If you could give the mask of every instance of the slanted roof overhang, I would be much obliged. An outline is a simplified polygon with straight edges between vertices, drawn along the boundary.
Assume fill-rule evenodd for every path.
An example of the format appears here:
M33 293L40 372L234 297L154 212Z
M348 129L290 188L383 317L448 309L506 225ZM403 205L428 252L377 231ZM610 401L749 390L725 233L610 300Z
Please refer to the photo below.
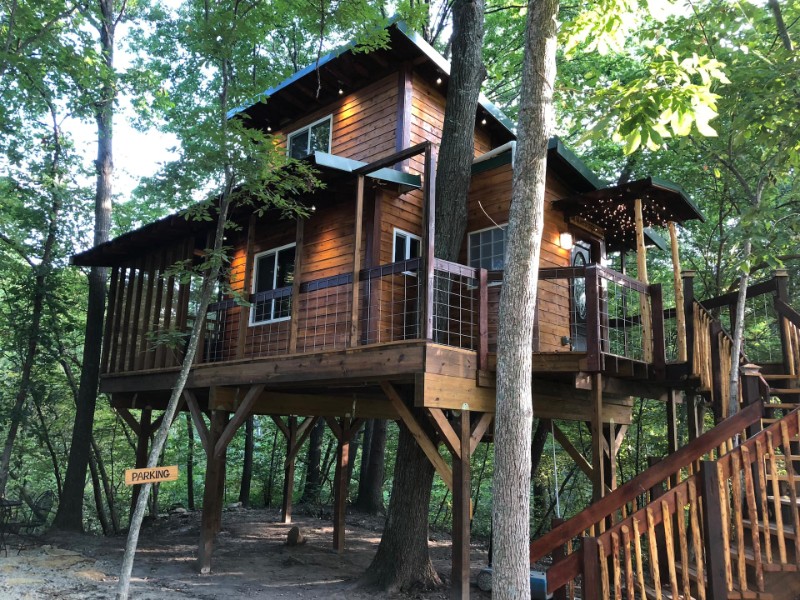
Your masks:
M181 211L139 228L71 257L71 264L78 266L116 266L143 255L162 245L173 244L176 240L187 237L204 235L214 227L214 221L190 219ZM333 184L340 185L348 180L356 182L352 172L366 165L366 163L326 153L317 152L306 159L314 164L318 170L317 176L329 189ZM421 176L383 167L365 176L385 189L395 190L399 193L421 188Z
M366 52L355 52L356 43L352 41L340 47L253 98L250 102L229 111L228 118L238 115L250 119L255 127L281 129L291 122L340 99L339 89L348 94L398 71L404 65L411 65L415 73L445 93L449 84L450 64L435 49L402 21L397 20L388 26L389 46ZM487 119L486 127L500 144L514 139L514 125L502 111L481 94L475 122Z
M620 185L605 187L566 198L553 203L554 208L561 211L566 218L579 217L605 230L606 249L610 252L636 249L634 203L637 198L642 200L643 219L645 227L662 227L671 221L679 223L694 219L705 220L699 208L677 184L651 177Z

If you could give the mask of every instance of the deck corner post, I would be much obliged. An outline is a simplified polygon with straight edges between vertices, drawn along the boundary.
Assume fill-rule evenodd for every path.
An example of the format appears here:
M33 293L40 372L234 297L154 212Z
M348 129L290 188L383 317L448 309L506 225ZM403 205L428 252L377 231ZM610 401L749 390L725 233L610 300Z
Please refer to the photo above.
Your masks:
M346 508L348 492L350 457L349 453L352 430L352 425L350 417L345 417L340 421L337 439L336 461L334 479L334 499L333 548L338 553L343 553L345 546L345 530Z
M423 185L424 207L424 241L423 245L425 260L424 310L422 312L422 329L424 339L433 341L434 335L434 313L435 249L434 245L435 227L435 188L436 170L431 143L427 141L424 152L424 178Z
M198 553L198 569L201 574L208 574L211 570L211 560L215 538L221 527L221 518L223 499L225 475L225 455L215 456L213 450L214 446L224 430L228 417L223 411L213 410L211 416L210 439L210 450L207 455L208 460L206 469L201 522L200 543Z
M479 291L479 317L478 332L479 337L478 346L478 368L481 370L488 370L488 323L489 319L488 298L488 272L485 268L478 269Z
M283 493L281 515L281 522L289 525L292 521L292 506L294 489L295 459L292 450L295 446L297 441L297 417L289 417L288 430L288 435L286 435L287 449L287 455L284 467L284 476Z
M590 420L592 439L592 485L593 491L592 495L594 502L605 496L605 468L603 422L603 407L602 374L594 373L592 377L591 404L591 422Z
M593 264L586 267L586 298L587 310L586 323L587 331L586 335L587 355L587 370L596 372L601 370L601 364L602 338L600 330L601 301L599 290L600 286L598 265Z
M583 584L582 589L582 596L583 600L601 600L602 596L600 576L599 542L597 537L586 537L582 539Z
M725 554L728 550L724 543L723 528L727 525L722 522L721 499L720 490L722 483L717 463L713 461L702 461L700 473L701 478L703 526L704 552L706 560L707 584L707 596L712 600L725 600L728 596L727 592Z
M453 472L453 508L452 515L453 519L452 534L452 590L451 597L455 600L468 600L470 596L470 531L471 513L470 500L471 496L470 443L471 431L469 410L462 410L458 420L458 441L460 448L459 456L452 456Z

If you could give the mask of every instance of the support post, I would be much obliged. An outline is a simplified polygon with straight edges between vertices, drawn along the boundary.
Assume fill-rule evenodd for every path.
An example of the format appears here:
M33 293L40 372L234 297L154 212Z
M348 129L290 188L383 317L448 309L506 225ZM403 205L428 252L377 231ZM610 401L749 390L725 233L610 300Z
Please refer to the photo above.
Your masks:
M290 313L290 327L288 351L291 355L297 352L300 300L300 289L302 281L303 258L304 246L304 226L305 220L298 216L296 226L294 276L292 284L292 291Z
M647 271L646 250L644 236L643 208L641 199L637 198L634 202L637 257L637 279L644 284L648 284L649 280ZM640 294L640 310L642 329L642 340L645 362L652 362L652 317L646 296Z
M351 420L348 416L340 420L339 432L337 432L337 449L334 482L334 505L333 546L335 551L339 553L344 552L345 540L345 527L346 507L350 468L349 470L350 459L349 452L351 433Z
M459 419L458 436L459 450L458 457L454 454L452 458L454 483L453 490L452 561L452 599L457 600L468 600L470 596L469 588L470 560L470 502L471 494L470 451L470 411L462 410Z
M425 289L422 329L424 339L433 340L434 298L434 267L435 263L434 244L435 220L435 164L432 153L432 147L430 143L425 146L424 159L424 177L423 186L424 208L424 241Z
M681 274L683 286L683 300L682 309L684 314L685 324L686 347L687 353L686 360L690 369L690 373L693 365L694 353L694 341L695 337L694 326L694 293L693 284L695 271L689 270L683 270ZM681 305L676 305L676 311L681 310Z
M605 496L605 488L604 449L602 397L602 376L599 372L592 375L593 381L591 396L591 408L592 458L592 466L593 476L592 480L593 490L593 500L596 501Z
M297 440L297 417L293 416L289 417L288 430L288 436L285 431L287 446L287 456L284 467L284 476L283 495L281 515L281 522L289 525L292 521L292 502L294 487L294 480L296 460L292 452Z
M357 184L356 203L354 222L354 239L353 244L354 250L353 261L351 309L349 346L354 347L358 345L359 341L358 333L359 329L359 278L361 267L361 252L363 221L365 184L365 176L361 173L357 178Z
M789 341L789 336L786 327L786 319L778 314L778 322L781 341L781 347L783 351L783 361L784 373L796 375L793 368L795 363L792 353L793 349ZM788 271L784 269L779 269L774 272L774 277L776 281L776 292L775 299L788 303L789 299L788 287L789 279Z
M677 408L677 397L680 392L676 390L672 389L668 393L668 397L665 405L666 411L667 433L668 453L673 454L678 451L679 443ZM672 474L670 484L673 488L678 482L678 474Z
M713 461L702 461L700 470L702 495L701 494L705 551L707 580L707 597L713 600L723 600L728 598L726 579L725 553L730 550L724 545L723 528L726 524L722 523L721 498L720 490L722 484L717 463Z
M686 318L686 313L681 309L684 305L684 296L683 283L681 275L681 268L679 248L676 226L675 221L669 221L668 226L670 235L671 251L673 267L673 282L675 295L676 317L677 343L677 358L678 362L687 362L687 357Z
M216 442L222 434L227 421L227 416L221 411L213 410L211 416L211 426L209 432L209 449L207 453L207 466L206 470L201 523L201 536L198 554L198 568L201 574L208 574L211 569L211 560L213 549L213 543L221 525L222 493L224 488L225 456L215 457L213 449Z
M728 377L728 373L723 373L721 365L720 336L722 329L718 321L713 321L710 326L710 348L712 368L712 408L714 412L715 420L715 425L728 416L728 399L723 397L722 389L723 389L722 383L724 379Z
M601 357L602 345L600 326L600 314L601 310L599 288L599 273L597 265L593 264L586 267L585 284L586 282L586 302L587 314L586 318L587 370L592 371L600 371L602 361Z
M478 347L478 368L481 370L488 370L488 324L489 318L488 311L488 271L482 268L478 270L479 286L479 323L478 332L479 336Z
M686 415L688 434L688 440L691 442L702 434L702 407L697 404L697 395L687 395L684 400Z

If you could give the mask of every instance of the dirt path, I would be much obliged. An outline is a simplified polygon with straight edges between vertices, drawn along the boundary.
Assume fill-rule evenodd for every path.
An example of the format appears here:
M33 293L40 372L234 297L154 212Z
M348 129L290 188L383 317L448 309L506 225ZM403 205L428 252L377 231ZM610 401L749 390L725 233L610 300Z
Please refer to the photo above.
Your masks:
M213 599L240 600L256 598L271 599L281 598L374 600L378 595L353 588L355 582L368 566L378 545L383 520L356 514L348 515L346 551L340 555L332 551L332 525L330 521L304 516L296 516L293 523L300 526L308 541L303 546L287 547L285 541L290 526L278 523L278 511L233 509L224 513L222 530L215 547L211 574L201 577L194 569L199 534L199 512L173 515L160 519L142 531L133 574L132 597L143 600ZM45 537L27 540L18 556L19 541L11 536L8 557L0 552L0 599L104 599L113 597L125 542L125 536L111 538L58 534L51 534ZM435 568L448 580L450 572L450 540L438 537L430 543ZM401 597L423 600L445 599L449 596L446 589L412 592ZM486 552L482 547L472 546L473 583L478 571L486 562ZM489 598L472 585L472 598Z

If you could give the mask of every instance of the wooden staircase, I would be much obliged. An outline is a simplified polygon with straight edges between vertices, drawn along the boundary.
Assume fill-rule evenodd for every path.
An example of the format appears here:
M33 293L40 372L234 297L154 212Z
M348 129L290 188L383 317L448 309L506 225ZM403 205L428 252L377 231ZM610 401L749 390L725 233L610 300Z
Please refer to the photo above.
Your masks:
M725 421L538 540L532 546L532 560L550 554L559 557L547 573L549 591L562 598L733 599L795 600L800 597L800 411L785 401L785 395L772 390L762 398L777 401L764 404L758 401ZM771 415L762 430L761 421L766 413Z

